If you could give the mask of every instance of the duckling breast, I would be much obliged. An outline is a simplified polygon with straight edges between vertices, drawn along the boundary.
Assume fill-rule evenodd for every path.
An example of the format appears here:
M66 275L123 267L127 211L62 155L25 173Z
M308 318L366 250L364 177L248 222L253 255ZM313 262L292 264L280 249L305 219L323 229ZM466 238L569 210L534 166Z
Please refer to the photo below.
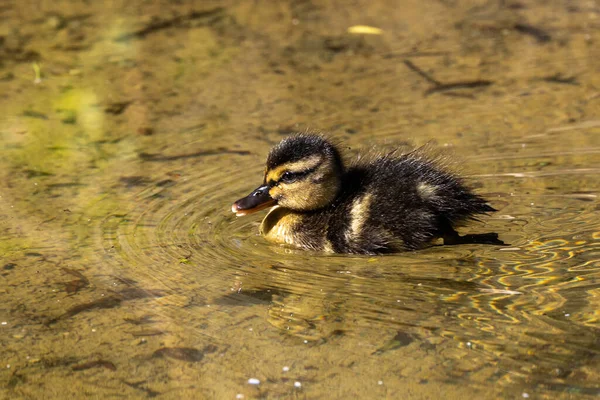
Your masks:
M327 225L327 219L317 213L300 213L283 207L275 206L267 215L263 220L259 232L268 240L274 243L290 245L295 247L319 251L334 252L331 243L326 239Z
M294 233L300 222L301 222L299 216L288 209L277 206L272 208L262 222L259 231L267 240L277 243L294 245L296 241Z

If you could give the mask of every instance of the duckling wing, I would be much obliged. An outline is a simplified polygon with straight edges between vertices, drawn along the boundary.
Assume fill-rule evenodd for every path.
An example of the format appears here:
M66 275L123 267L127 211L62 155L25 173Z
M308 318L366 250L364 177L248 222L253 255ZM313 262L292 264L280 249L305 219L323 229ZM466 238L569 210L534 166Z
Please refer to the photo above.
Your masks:
M343 208L345 216L342 229L347 247L356 252L380 252L421 248L433 239L453 230L455 225L483 213L494 211L483 198L473 193L458 176L445 171L434 163L421 157L413 157L409 156L397 158L384 157L362 167L356 167L348 171L347 186L351 187Z

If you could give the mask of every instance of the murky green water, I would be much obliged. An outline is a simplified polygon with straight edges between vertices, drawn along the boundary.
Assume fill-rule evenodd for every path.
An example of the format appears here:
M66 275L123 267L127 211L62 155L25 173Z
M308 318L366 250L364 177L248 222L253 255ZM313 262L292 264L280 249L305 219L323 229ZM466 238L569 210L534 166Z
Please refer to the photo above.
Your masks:
M326 2L305 0L281 2L184 3L156 2L5 2L0 5L0 345L0 381L2 398L320 398L586 398L600 395L600 119L600 3L596 1L409 2L379 1ZM421 251L382 257L328 256L272 246L256 234L261 215L235 219L230 204L261 182L264 159L270 147L291 131L306 129L328 131L346 145L350 156L363 149L426 144L446 153L500 212L465 229L472 233L496 231L509 246L437 246ZM358 24L381 28L380 35L349 34L347 29Z

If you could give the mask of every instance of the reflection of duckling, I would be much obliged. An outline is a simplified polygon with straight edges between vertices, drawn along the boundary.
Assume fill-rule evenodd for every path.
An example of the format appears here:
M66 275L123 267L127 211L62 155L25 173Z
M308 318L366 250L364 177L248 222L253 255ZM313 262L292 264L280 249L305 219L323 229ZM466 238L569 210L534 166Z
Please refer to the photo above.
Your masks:
M273 148L268 156L263 185L233 204L232 211L241 216L275 205L262 222L261 233L270 241L289 244L300 248L339 253L380 253L421 248L436 238L442 237L445 244L470 243L502 244L495 233L459 236L453 226L478 214L494 211L483 198L471 192L459 178L438 168L434 163L417 152L397 156L392 153L345 168L338 149L322 136L306 134L298 134L285 139Z

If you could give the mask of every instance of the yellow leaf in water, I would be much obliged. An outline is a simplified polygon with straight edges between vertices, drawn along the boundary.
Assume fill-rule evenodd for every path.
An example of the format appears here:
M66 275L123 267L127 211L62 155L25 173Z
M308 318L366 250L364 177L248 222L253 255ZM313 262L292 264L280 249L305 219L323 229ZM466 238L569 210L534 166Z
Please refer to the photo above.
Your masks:
M348 28L348 33L355 34L377 35L381 35L383 32L383 30L379 28L363 25L356 25Z

